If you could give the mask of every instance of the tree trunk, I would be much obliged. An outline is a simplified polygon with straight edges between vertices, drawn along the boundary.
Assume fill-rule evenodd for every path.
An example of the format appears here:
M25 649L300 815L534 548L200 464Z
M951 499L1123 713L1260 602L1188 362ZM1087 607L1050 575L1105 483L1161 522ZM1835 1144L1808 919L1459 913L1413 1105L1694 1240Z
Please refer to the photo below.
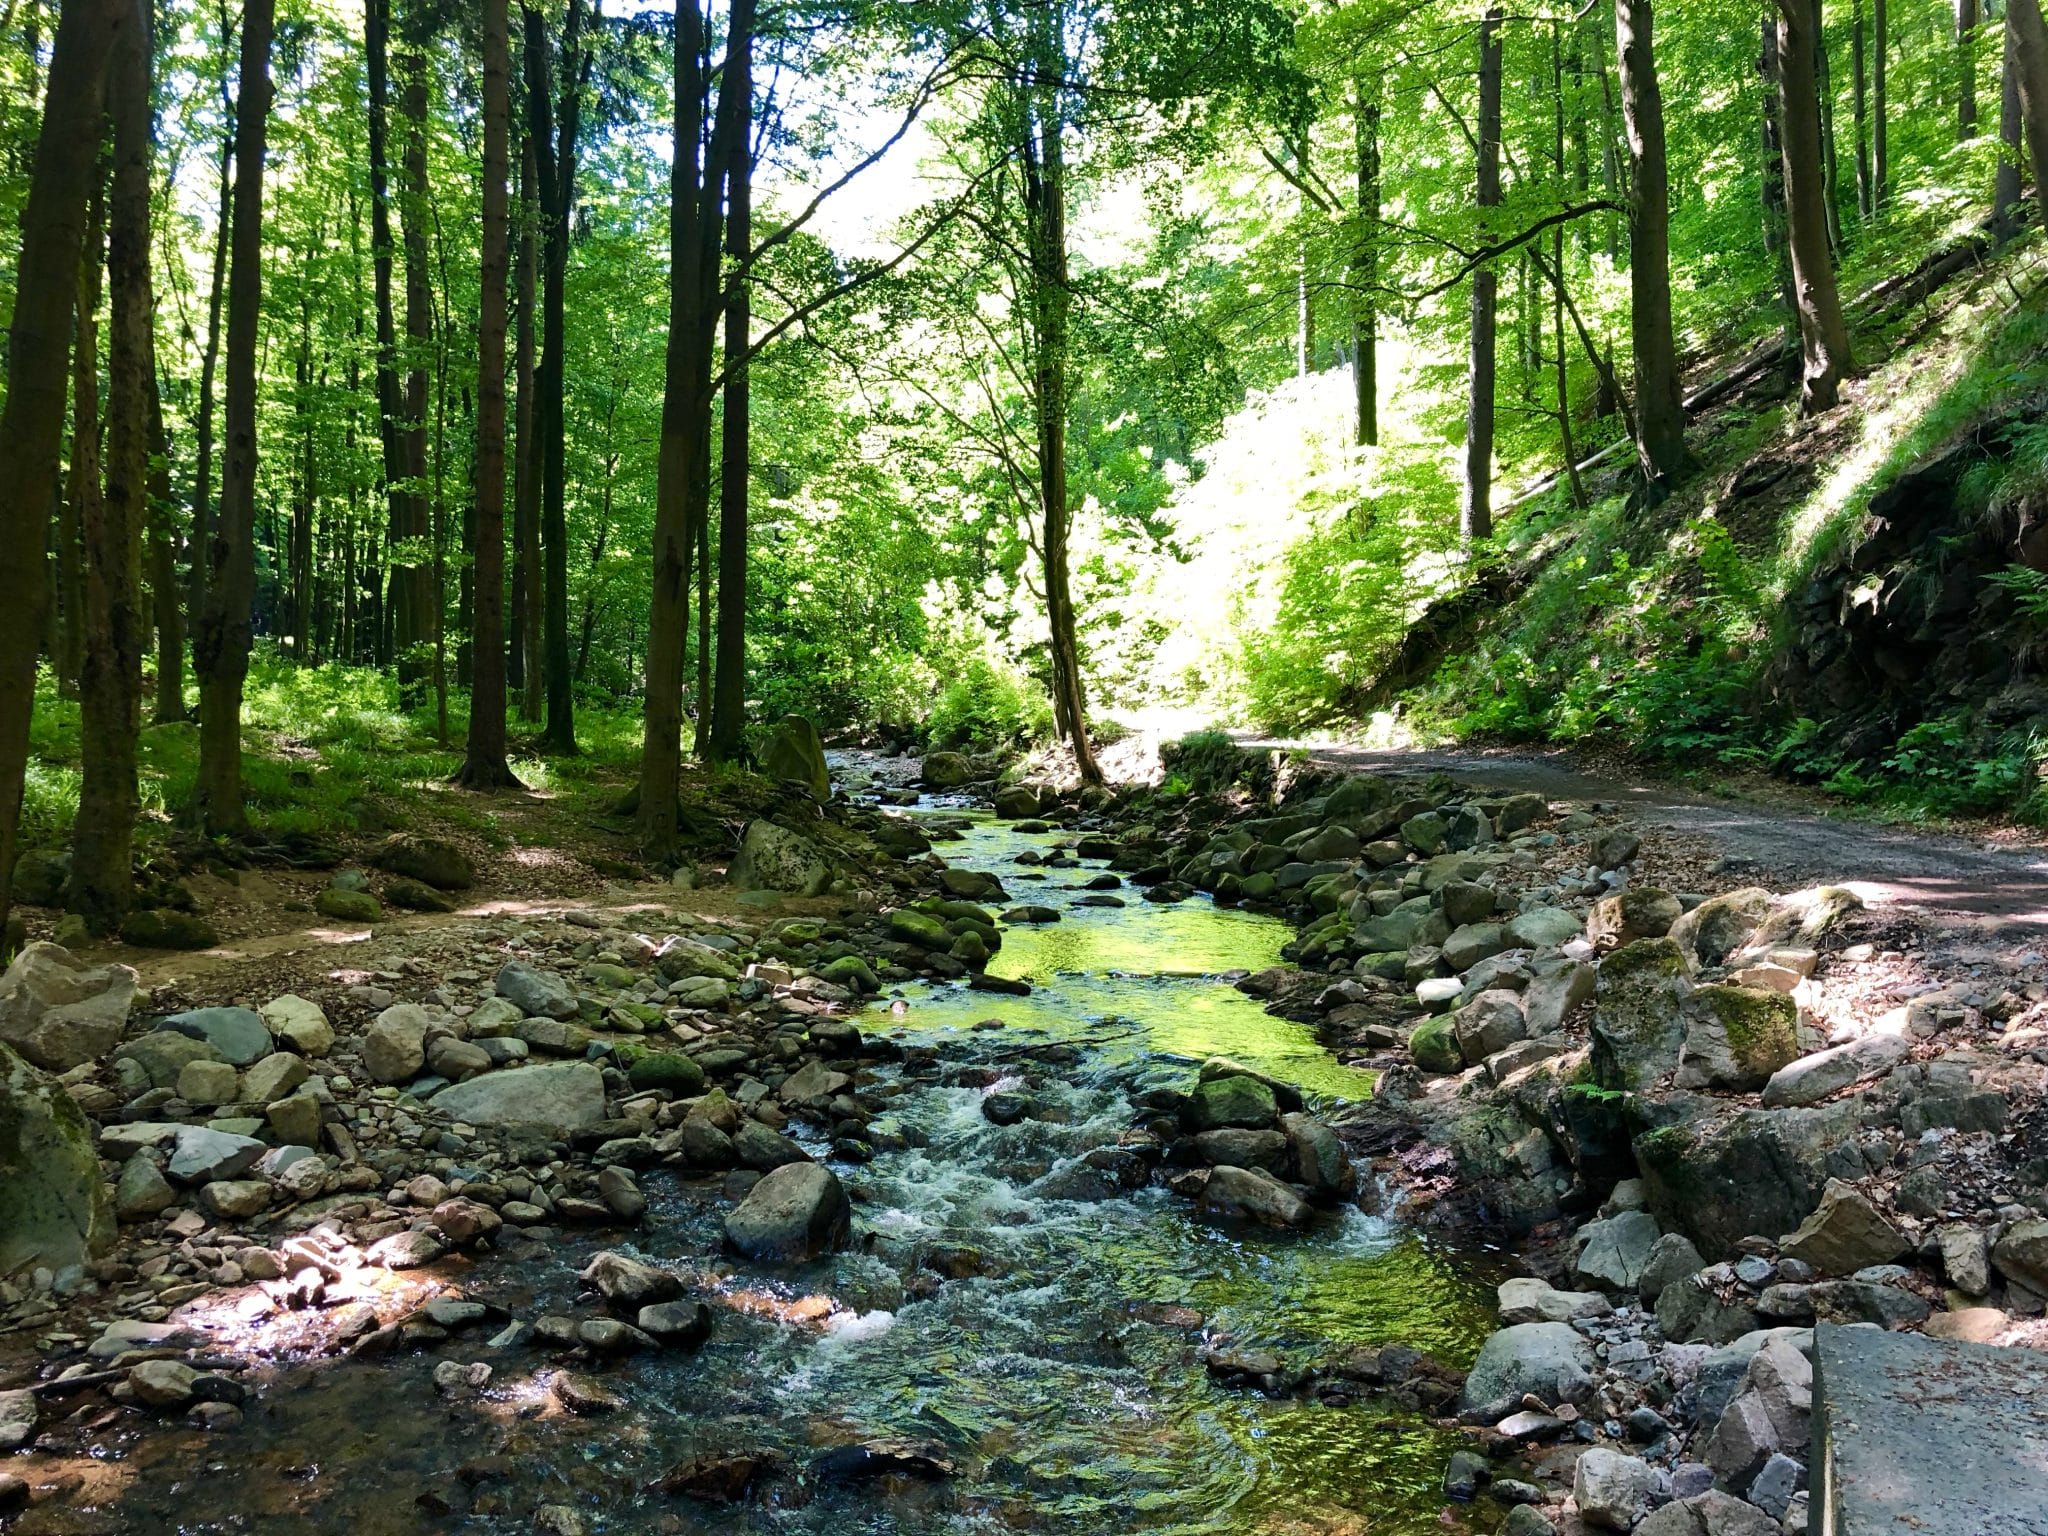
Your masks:
M2043 229L2048 231L2048 32L2038 0L2007 0L2007 18L2013 34L2012 58L2014 63L2028 158Z
M98 323L105 255L105 165L96 163L78 289L76 327L72 351L73 423L70 464L56 527L56 569L59 612L51 658L60 695L77 698L85 645L84 528L100 516L102 476ZM119 71L118 59L109 71Z
M2015 35L2008 3L2002 34L2002 56L1999 160L1995 171L1993 229L2000 244L2011 239L2021 227L2023 137L2022 112L2019 88L2019 66L2015 56Z
M161 397L154 361L153 335L147 371L149 380L150 469L148 478L150 561L156 652L154 723L163 724L186 718L183 691L185 630L177 572L169 445L163 419Z
M1778 0L1780 110L1790 249L1802 351L1802 411L1810 416L1838 404L1840 380L1853 366L1828 239L1822 133L1814 63L1816 55L1814 16L1818 0Z
M519 241L517 273L516 408L516 454L514 468L514 537L515 547L512 684L519 691L521 718L537 721L542 709L539 480L536 457L535 314L538 258L537 245L536 161L531 135L522 132Z
M210 524L213 510L211 495L215 441L216 378L222 335L222 312L233 201L233 149L236 136L235 118L224 69L221 85L224 124L219 156L217 220L208 299L208 328L202 356L194 434L196 463L189 542L190 556L187 608L195 623L205 604Z
M1789 226L1784 173L1780 67L1777 28L1774 17L1768 13L1762 18L1759 69L1762 86L1761 159L1760 172L1764 248L1773 259L1787 331L1797 337L1798 316L1789 245Z
M1497 273L1490 261L1479 266L1471 276L1468 422L1460 532L1467 545L1492 537L1491 486L1495 415ZM1487 9L1479 32L1477 152L1474 202L1480 211L1478 238L1482 244L1493 237L1486 211L1500 204L1501 95L1502 89L1501 7Z
M1821 161L1825 197L1823 210L1829 239L1831 256L1839 254L1844 246L1845 238L1841 220L1838 180L1839 160L1834 123L1834 102L1831 84L1831 62L1825 42L1824 0L1813 0L1811 10L1814 45L1812 59L1820 123Z
M400 585L403 634L395 643L401 709L416 708L424 699L428 680L428 649L439 628L440 601L435 582L431 548L433 533L428 487L427 425L429 405L428 360L435 342L426 237L429 193L426 164L426 22L419 13L424 0L413 0L402 30L407 46L397 63L401 78L400 113L404 123L402 237L407 364L403 392L403 417L397 428L406 487L399 501L404 518L398 535L407 547L392 562L391 580Z
M1066 73L1065 42L1052 23L1040 22L1035 79L1027 86L1022 127L1032 365L1032 401L1035 417L1055 722L1072 746L1080 775L1087 784L1103 781L1090 741L1069 565L1071 514L1066 460L1068 328L1071 301L1066 222L1063 79Z
M1851 43L1852 73L1852 108L1855 133L1855 161L1859 215L1866 220L1871 217L1875 206L1869 145L1866 58L1866 35L1863 0L1853 0Z
M1872 0L1871 88L1872 92L1872 163L1871 212L1882 210L1888 195L1889 183L1887 62L1888 56L1888 29L1887 0Z
M257 461L257 351L262 279L262 191L271 87L268 75L274 0L246 0L240 55L236 174L227 313L225 420L226 448L219 513L211 542L207 605L195 634L194 660L200 679L201 734L198 792L203 824L209 835L238 835L247 828L241 769L241 707L251 648L254 592L254 496Z
M530 130L535 147L543 228L542 265L542 356L536 379L536 437L541 456L541 530L544 547L543 666L546 701L546 749L567 755L576 751L568 625L568 547L564 499L565 282L576 167L576 142L587 57L579 50L584 9L581 0L569 0L558 73L563 99L557 128L542 14L529 8L524 13Z
M150 245L153 45L147 8L139 10L117 47L108 87L115 159L109 201L109 348L105 491L85 502L85 645L80 676L82 773L66 905L98 933L117 931L133 893L132 840L140 805L136 774L142 655L151 624L142 600L140 561L142 533L148 518L149 443L153 309L150 281Z
M1376 77L1369 86L1363 77L1355 82L1355 130L1357 165L1357 228L1352 269L1354 290L1352 298L1356 442L1367 447L1379 442L1377 340L1378 227L1381 213L1379 128L1380 120L1379 85Z
M312 391L312 294L309 258L300 263L301 321L298 356L295 363L296 407L299 447L296 459L291 539L286 568L289 573L289 601L292 658L299 667L312 663L312 627L314 564L312 547L316 488L316 469Z
M750 415L748 361L751 315L748 261L752 247L752 0L736 5L725 68L732 96L721 93L721 111L730 113L727 153L728 254L734 267L725 299L725 376L719 518L717 639L714 672L710 757L717 762L737 762L744 752L750 470Z
M695 574L697 600L693 750L700 759L708 757L711 716L713 642L712 631L713 611L711 577L713 567L710 518L697 518L695 531L696 551Z
M0 411L0 548L16 552L16 558L0 559L0 934L5 934L9 891L18 839L38 653L47 594L44 562L19 554L45 548L60 458L67 395L69 346L90 186L96 165L111 56L122 31L140 24L136 8L122 0L71 0L60 10L50 65L49 88L20 222L21 235L6 361L6 391Z
M471 789L490 790L518 785L506 759L506 652L504 626L505 356L509 252L508 179L510 100L509 0L483 0L484 124L476 443L476 472L471 700L465 759L455 781Z
M1686 446L1671 309L1667 159L1661 89L1654 62L1652 0L1616 0L1617 56L1621 98L1631 157L1630 242L1631 318L1636 374L1637 457L1648 485L1661 494L1688 471L1692 462Z
M1555 348L1554 395L1564 473L1572 507L1582 509L1589 504L1578 470L1572 422L1565 322L1565 225L1559 224L1552 230L1552 265L1558 280L1552 293L1551 326ZM1565 194L1567 126L1561 25L1554 22L1551 29L1551 94L1553 102L1553 169L1561 202Z
M1976 65L1977 29L1979 23L1978 0L1954 0L1956 50L1957 54L1957 137L1959 143L1966 143L1976 136L1978 116Z
M393 290L394 243L391 223L388 157L389 89L388 82L389 0L367 0L365 25L369 115L368 130L372 215L372 256L377 338L376 384L386 509L383 573L386 595L375 654L380 664L408 651L417 635L410 574L393 556L406 538L410 524L408 460L402 431L405 409L400 390Z

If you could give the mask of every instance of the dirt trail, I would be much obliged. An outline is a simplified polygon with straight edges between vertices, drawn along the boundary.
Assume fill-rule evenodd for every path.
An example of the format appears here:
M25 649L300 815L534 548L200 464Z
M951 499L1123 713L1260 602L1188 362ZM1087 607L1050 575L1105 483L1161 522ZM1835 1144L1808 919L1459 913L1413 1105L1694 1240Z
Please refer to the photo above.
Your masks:
M1246 745L1300 747L1318 764L1355 771L1406 772L1446 771L1482 787L1539 791L1555 799L1612 801L1646 823L1705 837L1726 857L1752 861L1767 882L1848 884L1873 908L1903 910L1937 927L1968 929L1984 940L2034 943L2048 937L2048 848L1998 848L1956 836L1891 829L1780 806L1708 797L1650 777L1582 770L1568 754L1371 749L1259 740Z

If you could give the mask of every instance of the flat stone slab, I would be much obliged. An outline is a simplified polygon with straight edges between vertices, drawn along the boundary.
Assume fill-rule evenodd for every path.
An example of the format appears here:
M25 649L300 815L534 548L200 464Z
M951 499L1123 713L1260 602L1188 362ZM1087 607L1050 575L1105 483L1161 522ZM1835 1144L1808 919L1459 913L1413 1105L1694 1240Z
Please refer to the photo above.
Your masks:
M1906 1532L1961 1536L2048 1536L2048 1353L1825 1324L1816 1329L1814 1359L1814 1530L1841 1536L1896 1536Z

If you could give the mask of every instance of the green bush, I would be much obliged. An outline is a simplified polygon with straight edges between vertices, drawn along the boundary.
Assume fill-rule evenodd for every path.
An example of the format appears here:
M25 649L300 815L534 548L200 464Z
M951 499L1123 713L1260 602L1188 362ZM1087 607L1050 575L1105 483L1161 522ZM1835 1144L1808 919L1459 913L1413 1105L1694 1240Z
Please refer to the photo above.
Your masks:
M949 682L941 689L925 722L925 736L934 747L982 751L1030 744L1050 736L1053 724L1050 703L1034 682L1013 670L1001 667L982 657L971 657L960 664Z

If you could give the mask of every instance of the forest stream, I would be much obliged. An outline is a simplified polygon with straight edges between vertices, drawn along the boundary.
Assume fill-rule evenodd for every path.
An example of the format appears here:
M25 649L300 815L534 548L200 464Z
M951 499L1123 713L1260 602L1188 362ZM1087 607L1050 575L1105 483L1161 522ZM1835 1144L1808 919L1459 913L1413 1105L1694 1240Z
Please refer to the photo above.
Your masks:
M605 1241L572 1233L527 1262L450 1260L392 1281L491 1309L441 1347L377 1360L294 1360L292 1313L223 1324L219 1348L275 1360L241 1432L224 1440L181 1429L114 1444L102 1494L73 1506L78 1528L159 1534L281 1528L369 1536L426 1529L529 1530L537 1505L575 1505L603 1532L1273 1532L1370 1530L1377 1536L1442 1531L1442 1468L1461 1438L1382 1400L1261 1396L1208 1369L1205 1356L1408 1344L1462 1369L1492 1326L1492 1284L1411 1232L1345 1205L1297 1236L1220 1230L1157 1187L1110 1199L1059 1198L1083 1151L1115 1143L1137 1097L1220 1051L1302 1088L1318 1111L1338 1118L1371 1076L1338 1065L1304 1026L1271 1017L1230 978L1275 962L1288 930L1279 920L1194 900L1174 906L1094 901L1060 834L1027 832L925 803L953 865L996 872L1017 899L1056 910L1058 921L1011 924L990 974L1033 982L1028 998L925 983L879 999L858 1022L899 1040L907 1061L885 1069L877 1092L893 1102L870 1163L834 1162L856 1197L853 1249L791 1277L719 1258L719 1181L650 1173L648 1223L626 1249L698 1280L717 1320L701 1351L634 1357L589 1378L619 1400L596 1418L563 1414L551 1364L522 1343L487 1344L505 1319L570 1310L580 1267ZM739 1479L755 1460L796 1469L743 1509L660 1492L663 1472L697 1457ZM984 1111L987 1098L1022 1093L1029 1112L1005 1127ZM791 1132L821 1159L830 1148L799 1122ZM472 1391L457 1378L478 1362L492 1369Z

